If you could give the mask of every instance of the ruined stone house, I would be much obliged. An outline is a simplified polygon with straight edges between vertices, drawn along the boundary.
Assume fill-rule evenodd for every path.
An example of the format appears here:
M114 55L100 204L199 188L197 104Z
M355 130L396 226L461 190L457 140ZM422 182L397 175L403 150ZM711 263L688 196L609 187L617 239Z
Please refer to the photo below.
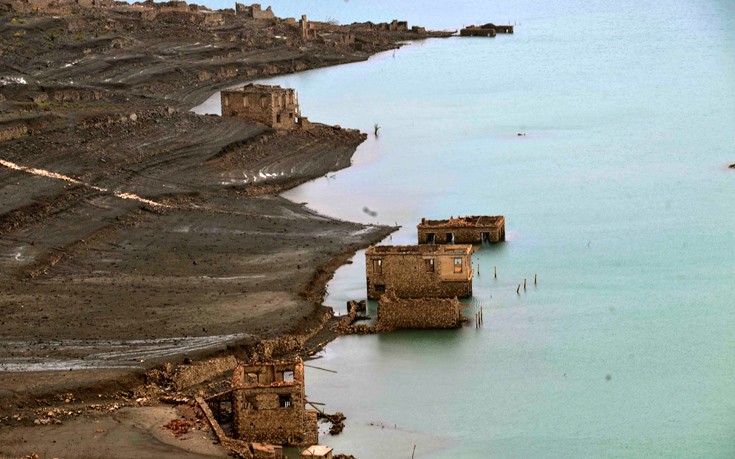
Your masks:
M379 30L405 32L409 29L407 21L399 21L395 19L388 23L380 23L375 26Z
M221 93L221 102L222 116L229 116L241 118L253 122L263 124L276 129L294 129L300 126L303 122L301 118L296 90L277 86L249 84L240 88L224 90Z
M372 246L366 252L366 270L367 294L369 299L379 299L383 293L390 291L400 298L439 298L470 297L472 293L473 270L471 264L472 245L417 245L415 246Z
M429 220L422 218L421 223L417 225L419 244L472 244L486 242L499 242L505 240L505 216L467 216L465 217L451 218L447 220Z
M269 5L264 11L260 4L253 4L249 6L236 2L235 7L236 14L255 19L274 19L275 15Z
M307 15L303 15L299 21L299 25L301 36L303 40L307 40L316 39L318 35L317 32L316 25L308 20Z
M304 380L304 368L302 360L297 357L289 361L258 364L240 364L234 371L232 382L232 401L233 427L238 439L246 441L279 445L301 446L312 445L318 442L317 412L306 408L306 402Z

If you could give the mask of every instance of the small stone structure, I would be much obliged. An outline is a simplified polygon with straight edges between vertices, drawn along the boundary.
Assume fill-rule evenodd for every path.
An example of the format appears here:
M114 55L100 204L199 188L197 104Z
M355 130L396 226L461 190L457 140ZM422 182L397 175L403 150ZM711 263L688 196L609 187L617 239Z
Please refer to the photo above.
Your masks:
M297 95L294 89L265 85L249 84L240 88L225 90L221 91L221 102L222 116L229 116L241 118L250 121L263 124L276 129L293 129L308 126L308 119L301 119Z
M494 37L497 33L514 34L514 25L496 25L492 23L489 23L479 26L472 25L460 30L460 36L466 37L468 36L472 37L477 36Z
M461 304L457 298L446 299L440 298L400 299L390 291L380 298L378 308L378 328L382 330L403 329L428 329L457 328L461 326L462 318L460 311Z
M308 459L306 458L323 459L332 459L333 455L332 456L333 449L327 446L321 445L313 445L301 452L301 458Z
M495 37L496 33L494 29L487 29L480 27L474 26L470 26L465 28L460 29L460 37Z
M395 19L390 23L381 23L377 24L377 29L379 30L401 32L405 32L409 29L407 21L399 21Z
M234 371L232 382L232 400L233 426L238 438L245 441L280 445L303 446L316 444L318 440L317 412L305 408L304 366L301 359L297 357L288 361L246 365L241 363Z
M264 11L260 4L253 4L249 6L236 2L235 7L236 14L255 19L274 19L275 15L269 5Z
M390 291L400 298L441 298L470 297L472 293L473 270L471 266L472 245L418 245L414 246L373 246L366 250L366 268L367 294L369 299L379 299L383 293Z
M427 220L423 218L418 226L418 244L472 244L486 242L500 242L505 240L505 216L467 216L463 217L451 218L447 220Z
M299 21L299 27L301 32L301 36L303 40L309 40L317 38L317 30L315 24L307 20L307 15L302 15Z
M25 123L21 122L17 122L0 122L0 142L2 141L11 140L26 135L29 131L28 127Z

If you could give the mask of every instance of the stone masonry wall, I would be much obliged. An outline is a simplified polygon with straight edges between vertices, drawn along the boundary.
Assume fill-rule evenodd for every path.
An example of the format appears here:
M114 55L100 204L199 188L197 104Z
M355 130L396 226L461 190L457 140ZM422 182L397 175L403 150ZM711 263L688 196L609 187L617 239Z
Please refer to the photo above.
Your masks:
M282 129L292 129L297 127L297 110L295 93L292 89L270 93L260 92L222 92L222 116L240 117L247 120L264 124L271 127Z
M381 297L378 310L378 326L382 329L407 329L458 328L461 324L460 303L457 298L447 299L430 298L418 299L400 299L390 293Z
M428 244L428 240L429 234L435 234L435 243L440 244L444 244L448 243L447 238L447 233L454 233L454 243L461 244L478 244L482 242L482 233L489 233L489 242L499 242L505 240L505 231L504 227L480 227L464 228L441 227L437 228L418 228L418 244Z
M174 386L178 391L196 385L233 370L237 364L235 356L226 356L224 357L214 358L209 360L188 365L182 365L178 367L172 378Z

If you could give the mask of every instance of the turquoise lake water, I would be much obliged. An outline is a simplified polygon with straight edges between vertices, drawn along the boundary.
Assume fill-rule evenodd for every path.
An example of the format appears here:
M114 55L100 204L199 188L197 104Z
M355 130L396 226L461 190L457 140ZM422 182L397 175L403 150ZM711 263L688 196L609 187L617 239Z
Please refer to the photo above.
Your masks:
M470 214L504 214L507 221L508 242L480 249L473 257L477 274L466 316L483 307L485 322L479 331L471 324L458 331L410 331L378 336L343 337L330 344L316 364L339 371L335 374L307 369L307 395L348 416L342 435L322 437L321 441L363 459L405 457L437 458L538 457L735 457L735 171L726 168L735 158L735 2L666 1L644 6L637 2L477 2L418 2L303 0L271 3L277 15L352 20L403 19L441 29L491 21L520 23L514 35L489 38L418 41L364 62L276 78L268 81L298 89L302 112L312 120L361 129L372 134L356 153L352 167L302 186L284 195L328 215L361 222L397 223L404 226L385 243L415 243L418 220ZM365 298L364 255L359 253L329 284L328 304L343 312L345 300ZM525 277L530 281L527 290L515 291ZM380 124L379 138L372 135L374 123Z

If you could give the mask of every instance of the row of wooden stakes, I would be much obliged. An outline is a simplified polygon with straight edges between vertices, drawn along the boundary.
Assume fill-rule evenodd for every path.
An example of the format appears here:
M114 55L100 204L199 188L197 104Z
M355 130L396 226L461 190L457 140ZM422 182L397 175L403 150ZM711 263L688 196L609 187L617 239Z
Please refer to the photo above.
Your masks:
M524 291L526 290L527 280L528 279L524 278L523 285L522 283ZM534 274L534 285L537 285L537 274ZM516 292L518 294L520 294L521 283L520 285L519 283Z
M523 284L522 285L524 290L526 290L527 286L527 278L524 278ZM494 278L497 278L497 268L495 265L493 268L494 276ZM477 267L477 271L478 277L480 274L480 265L478 262ZM534 285L537 285L537 274L534 274ZM521 284L518 284L517 290L517 294L521 294L520 293Z

